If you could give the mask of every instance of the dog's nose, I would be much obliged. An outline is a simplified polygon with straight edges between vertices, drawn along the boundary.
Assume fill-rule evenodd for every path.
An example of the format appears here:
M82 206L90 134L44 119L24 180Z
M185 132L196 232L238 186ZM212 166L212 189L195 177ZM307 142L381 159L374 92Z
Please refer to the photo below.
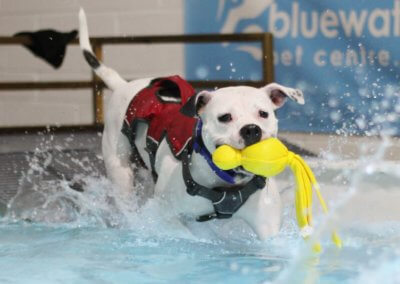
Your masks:
M260 127L254 124L248 124L250 125L246 125L240 129L240 136L244 139L245 145L246 147L253 144L258 142L261 140L261 136L262 132Z

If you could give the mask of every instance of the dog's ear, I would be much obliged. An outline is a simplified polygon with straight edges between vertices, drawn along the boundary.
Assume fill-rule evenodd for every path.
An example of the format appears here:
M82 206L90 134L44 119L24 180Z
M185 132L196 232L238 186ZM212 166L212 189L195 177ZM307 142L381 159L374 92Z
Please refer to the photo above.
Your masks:
M305 103L303 94L301 90L297 89L295 89L283 86L276 83L271 83L262 88L262 89L270 98L274 106L274 109L277 109L281 107L285 104L287 97L288 97L299 104L303 105Z
M203 91L201 92L196 94L189 98L189 99L183 106L180 110L181 113L187 116L192 117L198 116L201 112L202 110L209 101L211 98L211 93L207 91Z

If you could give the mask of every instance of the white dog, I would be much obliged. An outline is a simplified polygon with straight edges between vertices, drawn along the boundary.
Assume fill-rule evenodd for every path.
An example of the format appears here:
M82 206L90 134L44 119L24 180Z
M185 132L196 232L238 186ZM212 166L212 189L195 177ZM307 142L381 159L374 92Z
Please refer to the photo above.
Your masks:
M247 222L262 240L279 232L281 221L281 203L279 193L274 182L251 174L240 168L230 171L218 170L210 158L210 154L220 145L227 144L240 149L264 139L276 136L278 128L274 111L283 105L288 97L304 105L303 92L273 83L259 89L245 86L223 88L213 91L203 91L196 94L190 85L178 76L154 79L140 79L128 82L121 78L118 73L99 62L94 55L90 46L85 13L80 10L80 44L86 59L95 72L114 93L105 102L105 122L102 145L104 159L108 176L123 194L132 194L135 175L133 164L139 164L151 170L155 178L154 194L164 199L170 206L174 213L196 216L198 221L204 221L214 218L240 217Z

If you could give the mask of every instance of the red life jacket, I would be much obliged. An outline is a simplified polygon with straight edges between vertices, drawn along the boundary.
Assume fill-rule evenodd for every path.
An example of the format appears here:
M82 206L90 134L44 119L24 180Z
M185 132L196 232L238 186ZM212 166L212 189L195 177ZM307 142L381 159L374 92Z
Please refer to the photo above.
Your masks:
M132 100L128 107L125 117L125 123L123 132L129 137L132 145L134 133L127 133L126 126L132 132L134 132L135 121L145 121L149 125L147 133L148 142L158 145L165 136L174 155L178 158L185 147L189 143L193 136L197 119L183 115L180 111L181 108L195 92L194 88L186 81L177 75L172 77L159 78L152 81L149 86L141 90ZM149 149L152 153L156 150L153 144L153 149Z

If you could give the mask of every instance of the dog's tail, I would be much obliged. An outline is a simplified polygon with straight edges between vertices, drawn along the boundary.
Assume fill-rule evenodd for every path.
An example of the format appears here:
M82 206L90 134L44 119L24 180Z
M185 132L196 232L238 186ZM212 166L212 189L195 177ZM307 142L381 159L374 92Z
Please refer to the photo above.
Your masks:
M127 83L127 81L122 78L116 71L106 66L100 61L96 57L93 52L92 48L90 44L89 39L88 29L86 17L84 10L81 8L79 12L79 38L80 46L83 52L84 57L88 63L94 71L105 83L111 90L115 90L119 86Z

